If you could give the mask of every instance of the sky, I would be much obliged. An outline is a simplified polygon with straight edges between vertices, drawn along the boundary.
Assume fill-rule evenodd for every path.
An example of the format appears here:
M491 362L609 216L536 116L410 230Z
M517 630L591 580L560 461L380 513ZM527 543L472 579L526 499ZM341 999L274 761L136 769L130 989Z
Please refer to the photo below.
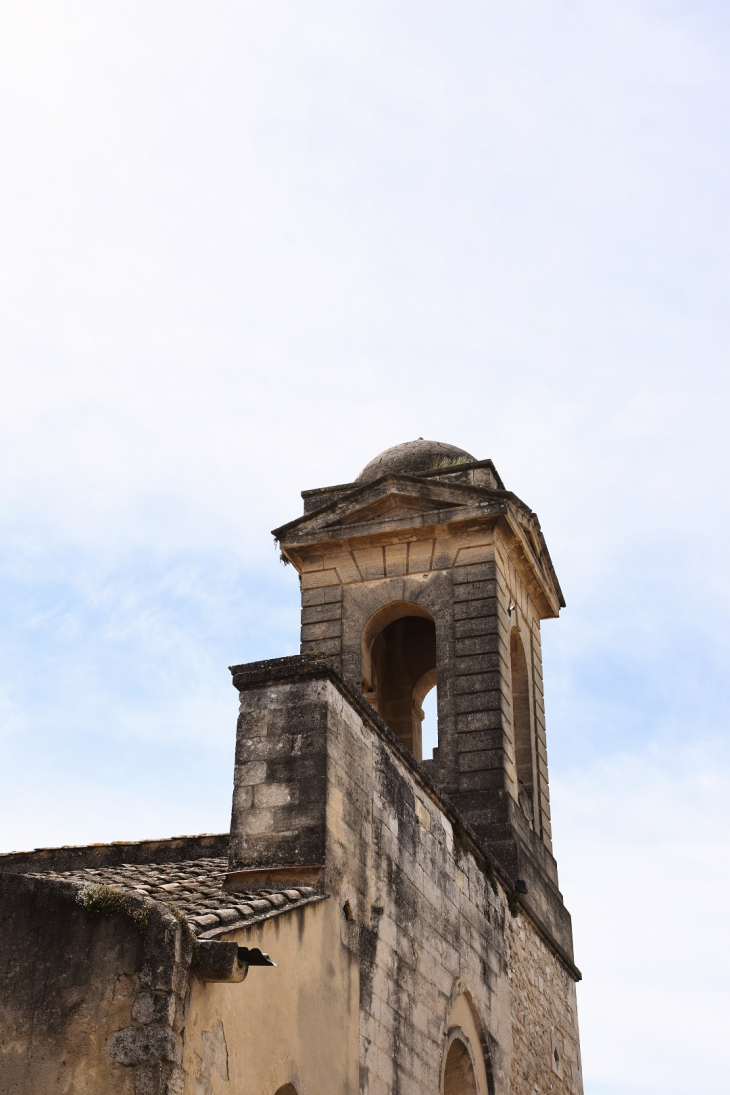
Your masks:
M573 917L586 1095L725 1094L730 1055L723 1019L730 1011L730 737L728 733L728 370L730 15L716 0L509 0L334 3L250 2L15 3L0 1L0 743L3 757L0 850L228 829L236 705L229 664L298 652L297 576L280 565L269 531L301 513L300 490L351 480L378 451L419 436L446 441L495 463L506 485L538 513L568 605L559 619L544 623L543 642L555 847L565 899Z

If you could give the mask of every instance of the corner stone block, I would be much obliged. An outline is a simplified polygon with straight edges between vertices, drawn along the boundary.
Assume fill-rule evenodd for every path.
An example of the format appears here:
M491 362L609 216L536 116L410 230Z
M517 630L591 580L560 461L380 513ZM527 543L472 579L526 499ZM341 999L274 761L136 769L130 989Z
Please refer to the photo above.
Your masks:
M317 659L294 658L234 667L234 684L240 690L242 703L237 735L237 757L247 761L236 765L229 857L229 872L311 868L323 866L326 842L327 744L328 706L325 680L297 673L297 667L318 664ZM262 714L266 723L266 737L259 736ZM256 716L249 724L248 713Z

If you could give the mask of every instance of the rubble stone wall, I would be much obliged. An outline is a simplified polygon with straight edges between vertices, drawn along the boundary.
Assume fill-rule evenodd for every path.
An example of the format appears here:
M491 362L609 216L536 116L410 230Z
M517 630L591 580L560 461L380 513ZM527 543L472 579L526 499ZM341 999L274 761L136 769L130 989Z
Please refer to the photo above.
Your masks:
M525 916L506 921L507 944L510 955L510 974L513 1053L511 1082L513 1092L563 1092L578 1095L583 1091L577 1015L576 987L570 975L530 924Z
M112 1091L121 1095L181 1095L180 1038L184 1000L193 948L175 917L166 909L142 899L128 898L119 913L78 903L86 888L78 883L30 875L1 874L0 880L0 1095L94 1095Z

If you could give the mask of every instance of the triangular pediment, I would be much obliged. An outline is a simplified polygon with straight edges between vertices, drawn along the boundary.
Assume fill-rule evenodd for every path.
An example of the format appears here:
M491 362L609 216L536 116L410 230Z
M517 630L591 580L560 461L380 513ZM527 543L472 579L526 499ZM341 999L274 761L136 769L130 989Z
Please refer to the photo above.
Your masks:
M293 533L297 539L303 536L307 539L321 531L328 538L340 530L346 534L352 529L373 524L402 522L412 518L417 523L422 523L425 516L484 504L485 497L496 492L460 484L449 484L402 474L389 474L371 483L354 486L352 490L314 511L274 531L278 539L283 540Z
M326 523L327 527L332 527L365 523L369 521L382 520L397 520L418 514L439 510L456 505L458 503L437 501L403 493L394 490L366 504L358 507Z
M551 590L549 597L554 615L564 602L536 516L516 495L503 489L442 481L399 473L390 473L368 484L344 484L327 490L328 500L324 505L272 531L284 554L299 567L297 559L302 551L320 550L327 544L392 542L394 533L399 538L413 530L420 530L415 538L421 537L425 528L464 523L474 529L474 522L503 520L504 530L511 529L516 549L516 559L522 558L543 587Z

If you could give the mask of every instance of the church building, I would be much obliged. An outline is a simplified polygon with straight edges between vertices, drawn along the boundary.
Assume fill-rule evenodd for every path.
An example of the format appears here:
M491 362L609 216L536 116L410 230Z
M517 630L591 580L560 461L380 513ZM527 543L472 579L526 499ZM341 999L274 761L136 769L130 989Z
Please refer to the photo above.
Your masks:
M560 891L551 833L540 630L542 619L557 617L564 602L537 516L504 485L494 465L450 445L418 439L380 453L352 482L303 492L304 514L273 531L283 560L297 569L301 587L301 654L230 667L240 697L230 834L49 849L0 855L0 1095L582 1095L572 931ZM439 744L423 756L424 699L436 688Z

